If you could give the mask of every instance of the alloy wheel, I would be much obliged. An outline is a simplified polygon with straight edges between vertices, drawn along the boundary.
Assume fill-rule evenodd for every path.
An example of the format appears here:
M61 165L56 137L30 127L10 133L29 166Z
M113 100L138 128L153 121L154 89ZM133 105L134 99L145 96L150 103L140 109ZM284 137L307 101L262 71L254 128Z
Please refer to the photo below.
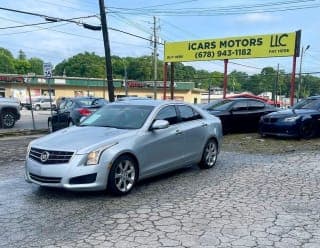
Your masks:
M122 160L116 165L115 172L115 177L114 175L115 184L118 190L124 193L129 192L132 188L134 184L136 178L136 174L135 167L132 161L128 160Z

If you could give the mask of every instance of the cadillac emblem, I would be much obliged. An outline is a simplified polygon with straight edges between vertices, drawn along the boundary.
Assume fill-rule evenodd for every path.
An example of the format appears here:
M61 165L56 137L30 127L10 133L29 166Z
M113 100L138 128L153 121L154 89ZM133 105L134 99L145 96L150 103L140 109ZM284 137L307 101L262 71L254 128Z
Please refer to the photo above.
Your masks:
M41 153L40 158L41 162L45 163L49 158L50 155L48 151L45 151Z

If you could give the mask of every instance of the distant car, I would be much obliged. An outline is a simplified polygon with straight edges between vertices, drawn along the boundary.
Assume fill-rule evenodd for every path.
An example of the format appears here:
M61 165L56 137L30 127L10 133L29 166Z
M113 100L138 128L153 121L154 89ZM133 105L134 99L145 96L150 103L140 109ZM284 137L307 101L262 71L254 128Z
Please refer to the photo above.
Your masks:
M48 118L48 126L50 133L58 130L64 128L74 125L78 125L80 121L81 117L85 117L91 114L101 107L109 103L105 99L101 98L89 97L77 97L73 98L65 98L59 103L59 107L55 111L56 113Z
M260 117L264 115L272 112L277 111L277 108L264 102L260 100L247 98L232 98L228 99L216 100L201 107L206 110L211 114L220 118L222 123L223 133L239 132L254 132L258 131Z
M221 123L219 119L198 108L188 104L176 102L147 100L124 101L108 104L97 111L84 120L79 126L74 126L48 135L31 142L28 147L26 162L26 180L41 186L64 188L72 190L102 190L106 189L111 193L117 195L123 195L130 192L139 179L150 177L184 167L189 167L196 163L203 169L212 168L216 163L222 139Z
M268 135L294 137L309 139L319 134L320 130L320 96L313 96L299 102L291 109L283 110L263 116L260 121L259 131L262 136Z
M46 110L51 108L54 109L56 108L56 104L53 98L50 100L49 96L48 98L38 98L33 100L32 103L32 108L37 111L42 110ZM50 103L51 101L51 105Z
M20 113L20 102L13 98L6 98L0 97L0 128L13 128L17 120L18 121L19 120L21 116Z

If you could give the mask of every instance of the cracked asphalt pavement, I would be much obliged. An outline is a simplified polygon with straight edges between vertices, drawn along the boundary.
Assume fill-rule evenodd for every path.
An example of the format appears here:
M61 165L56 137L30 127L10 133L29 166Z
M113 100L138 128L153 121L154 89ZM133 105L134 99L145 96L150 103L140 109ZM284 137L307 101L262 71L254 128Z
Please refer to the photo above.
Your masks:
M136 247L234 247L238 248L257 247L289 247L320 248L320 153L316 150L291 151L280 153L264 154L233 150L230 144L228 149L223 149L214 168L209 170L201 170L196 166L140 182L130 194L124 197L113 197L102 192L78 193L55 189L43 188L24 182L24 159L27 143L35 137L18 137L0 140L1 151L0 158L0 247ZM228 138L228 142L233 142Z

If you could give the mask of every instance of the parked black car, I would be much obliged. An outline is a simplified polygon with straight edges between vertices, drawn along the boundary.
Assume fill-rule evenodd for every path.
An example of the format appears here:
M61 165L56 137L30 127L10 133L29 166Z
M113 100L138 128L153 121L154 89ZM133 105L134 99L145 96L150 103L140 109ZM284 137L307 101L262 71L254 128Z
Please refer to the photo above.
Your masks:
M267 135L282 136L303 138L308 139L320 134L320 96L313 96L299 102L294 106L290 109L280 111L275 113L271 113L262 117L260 123L259 131L262 136Z
M48 118L48 127L50 132L56 131L60 129L79 124L81 117L90 115L93 111L94 112L99 108L103 106L108 103L105 99L101 98L87 97L77 97L75 98L65 98L59 103L59 107L55 111L56 113L51 117Z
M247 98L231 98L227 99L217 100L202 106L201 107L206 110L213 115L218 117L221 119L223 131L224 133L237 132L247 132L258 131L260 117L264 115L272 112L277 111L277 108L264 102L260 100Z

